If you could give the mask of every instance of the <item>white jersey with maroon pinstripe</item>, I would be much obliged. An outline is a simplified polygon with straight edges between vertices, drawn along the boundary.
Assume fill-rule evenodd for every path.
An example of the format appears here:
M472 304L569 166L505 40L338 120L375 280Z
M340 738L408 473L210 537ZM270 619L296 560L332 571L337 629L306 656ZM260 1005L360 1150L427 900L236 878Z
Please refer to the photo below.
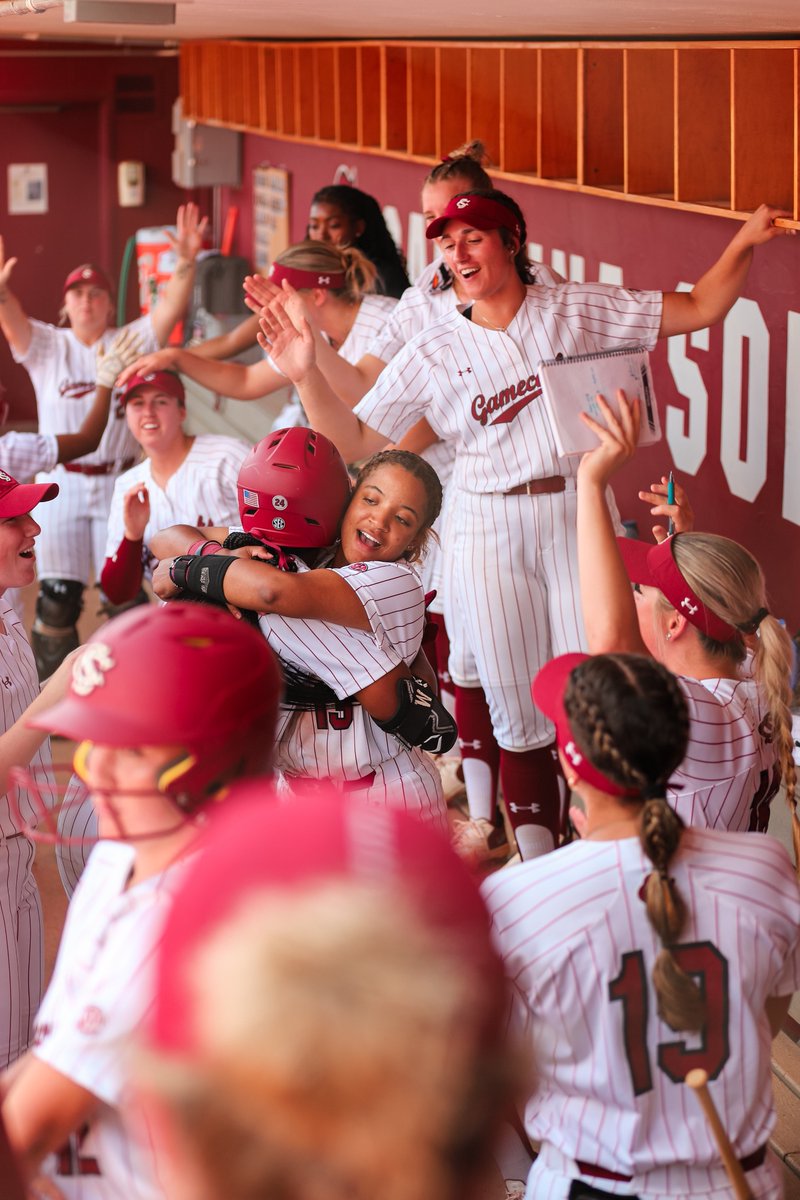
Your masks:
M260 617L261 628L270 644L284 663L316 676L331 688L341 703L319 706L309 712L284 708L279 718L275 765L288 777L332 778L357 787L367 801L396 805L444 827L447 817L438 774L429 756L417 748L407 749L394 737L383 732L360 705L348 699L405 662L410 667L419 651L424 625L424 599L421 584L413 568L403 563L368 562L354 564L335 570L356 592L367 614L372 630L363 631L321 621L266 615Z
M59 875L67 897L71 899L98 837L98 826L96 812L86 785L73 772L67 786L57 819L57 840L54 847L54 852Z
M39 472L48 472L54 469L58 460L58 443L55 435L10 431L0 437L0 468L19 481L27 481Z
M711 1132L696 1099L682 1081L687 1071L698 1066L709 1072L711 1094L739 1159L762 1149L775 1122L771 1085L770 1032L764 1005L769 998L789 995L800 986L800 890L786 851L775 839L688 828L668 869L690 912L675 952L683 968L702 981L710 1013L705 1035L676 1033L658 1018L651 974L660 945L647 917L640 889L651 867L637 840L578 842L537 860L494 875L483 884L496 938L512 984L515 1016L534 1053L536 1089L525 1108L525 1129L543 1148L528 1180L528 1200L566 1200L572 1176L614 1195L636 1195L644 1200L701 1195L707 1200L730 1200L732 1193ZM755 1197L776 1199L783 1194L768 1162L746 1173ZM591 1174L589 1166L629 1177L626 1181Z
M113 396L108 423L97 450L76 461L76 465L114 464L107 475L87 476L58 466L40 475L38 481L56 481L60 488L59 502L36 513L42 532L37 553L39 577L72 580L87 584L92 566L98 578L103 562L105 531L114 481L123 462L136 459L141 451L129 431L122 409ZM14 356L29 372L36 394L40 434L76 433L94 402L97 343L86 347L69 328L59 328L31 319L31 341L24 354ZM143 354L159 348L149 315L123 326L141 336ZM109 328L99 339L107 349L119 330Z
M450 674L458 686L482 686L488 699L496 741L505 750L529 750L552 742L552 728L530 701L530 680L551 656L580 649L584 641L577 577L575 459L559 458L540 398L538 374L540 359L636 344L653 345L659 332L662 302L661 292L634 292L598 284L565 284L552 288L529 285L522 305L505 331L485 330L456 309L419 334L396 356L355 410L359 419L396 441L423 415L438 435L454 445L456 453L444 554L444 612L451 643ZM530 480L564 476L565 490L536 496L502 494Z
M442 317L452 313L459 303L451 274L440 258L428 265L415 281L414 285L406 290L383 328L365 352L388 363L414 338ZM441 441L426 449L421 456L435 469L445 492L442 512L432 528L441 537L444 530L448 492L447 487L453 473L456 451L453 442ZM424 591L436 590L437 596L430 605L430 610L441 614L444 610L444 581L441 543L431 539L421 570ZM537 284L555 286L564 281L559 274L541 264L535 264Z
M669 802L687 824L736 831L766 831L769 820L769 805L779 786L780 773L765 702L754 679L707 679L699 681L679 676L679 682L687 702L691 723L686 757L672 777L668 791Z
M102 842L95 846L69 908L53 976L37 1017L34 1033L34 1055L98 1098L102 1105L82 1136L70 1138L70 1147L44 1161L43 1172L55 1180L67 1200L163 1200L164 1191L155 1180L155 1167L144 1138L136 1138L121 1118L120 1107L129 1079L127 1054L131 1037L146 1016L151 1001L149 982L152 954L162 924L189 860L185 857L159 875L127 888L135 851L122 843ZM80 1173L95 1169L95 1163L100 1174Z
M124 536L124 519L123 508L125 495L135 485L140 484L148 488L151 512L144 534L143 560L148 579L156 562L149 549L149 541L156 532L177 524L197 526L228 526L239 520L236 484L239 470L250 448L245 442L228 436L205 434L195 437L185 459L163 487L153 478L151 461L147 458L118 477L115 482L109 518L105 558L113 558Z
M480 493L504 492L529 480L561 474L575 475L575 461L558 457L553 436L543 408L538 373L541 359L641 344L652 348L658 336L662 305L661 292L635 292L599 284L564 284L551 289L532 284L513 319L504 331L482 328L457 309L419 334L395 357L354 411L361 421L396 441L423 415L441 438L457 443L454 481L460 489Z
M347 362L355 364L366 354L370 352L369 348L386 324L398 302L394 297L369 294L363 297L359 305L355 318L347 335L337 351ZM293 389L289 400L273 423L275 429L309 424L296 390ZM272 369L282 374L272 359L268 358L269 364Z
M20 833L21 825L13 811L7 795L0 800L0 989L0 1069L5 1068L25 1050L30 1040L31 1024L41 997L43 981L43 943L41 907L37 885L32 873L34 845ZM0 596L0 733L8 730L40 692L34 660L21 620L6 597ZM41 779L50 777L50 744L46 742L31 760L31 769ZM23 820L33 820L35 809L25 789L17 789L17 799Z

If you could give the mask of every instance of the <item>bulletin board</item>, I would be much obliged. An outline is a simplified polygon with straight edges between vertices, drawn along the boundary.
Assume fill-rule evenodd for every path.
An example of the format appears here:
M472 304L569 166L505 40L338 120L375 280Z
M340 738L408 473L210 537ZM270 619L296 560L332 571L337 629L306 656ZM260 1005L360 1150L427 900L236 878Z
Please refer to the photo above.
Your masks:
M278 255L289 246L289 193L290 177L287 169L263 165L255 168L253 172L253 260L257 271L264 274Z

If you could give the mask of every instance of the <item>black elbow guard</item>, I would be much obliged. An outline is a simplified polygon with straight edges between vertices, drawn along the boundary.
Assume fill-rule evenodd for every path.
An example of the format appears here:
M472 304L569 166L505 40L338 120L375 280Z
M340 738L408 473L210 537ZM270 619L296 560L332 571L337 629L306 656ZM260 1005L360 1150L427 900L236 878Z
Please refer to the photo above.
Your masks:
M435 754L447 751L454 745L458 735L457 727L453 718L425 681L418 677L405 677L398 680L397 687L399 706L394 715L386 720L373 719L380 728L391 734L408 747L416 746Z

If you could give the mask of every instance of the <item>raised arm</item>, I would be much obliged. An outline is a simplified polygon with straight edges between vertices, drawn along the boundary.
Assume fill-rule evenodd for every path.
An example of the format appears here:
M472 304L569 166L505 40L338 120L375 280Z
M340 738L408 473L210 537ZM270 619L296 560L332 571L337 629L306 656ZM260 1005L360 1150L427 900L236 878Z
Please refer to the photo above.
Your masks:
M58 461L64 463L91 453L97 448L107 426L112 392L116 378L124 367L134 361L141 347L141 340L129 329L122 329L106 350L101 340L97 345L96 362L97 385L93 404L77 432L57 435Z
M317 365L313 332L304 316L296 329L281 304L274 304L265 310L260 322L262 331L258 339L263 348L271 354L277 366L296 386L311 426L334 442L346 461L358 461L383 448L389 440L359 420L348 405L339 398L330 386Z
M279 570L263 562L224 555L211 555L200 558L163 559L153 574L153 589L162 600L174 599L183 591L206 596L211 600L258 612L312 620L321 620L366 631L371 629L362 601L341 576L327 569L294 574Z
M740 295L747 277L753 254L754 247L781 236L794 235L795 230L774 226L774 218L791 216L780 209L762 204L740 227L718 260L698 281L689 293L665 293L659 337L667 337L708 327L723 319Z
M14 257L6 259L3 240L0 236L0 327L12 350L19 356L25 355L31 340L31 329L30 320L24 312L19 301L10 289L10 280L14 267L18 260Z
M203 236L207 223L207 218L200 219L198 206L191 202L179 207L176 218L177 236L170 235L177 257L175 268L152 313L153 330L160 345L165 345L175 325L186 311L194 281L197 255L202 247Z
M648 653L640 634L633 593L616 541L616 535L606 497L606 490L612 476L632 457L637 443L639 422L638 401L631 408L621 390L618 394L620 410L619 421L600 395L598 401L606 423L605 427L587 417L582 418L598 434L599 446L582 457L577 475L577 536L581 599L588 650L592 654L617 652Z
M331 388L349 407L353 408L373 385L386 364L378 357L366 354L355 364L351 364L333 348L316 325L300 294L286 280L280 289L260 275L245 277L245 301L255 314L262 315L262 311L276 300L282 302L297 328L303 317L307 319L313 334L317 363Z
M200 541L218 541L221 545L229 533L228 528L207 526L202 528L185 525L176 525L159 531L150 537L149 547L153 555L160 560L188 553L191 546Z
M265 360L249 366L202 357L193 351L169 347L141 357L120 376L118 383L121 387L132 374L147 374L154 371L168 369L177 370L212 391L240 400L254 400L285 387L291 386L291 381L278 372L273 370Z

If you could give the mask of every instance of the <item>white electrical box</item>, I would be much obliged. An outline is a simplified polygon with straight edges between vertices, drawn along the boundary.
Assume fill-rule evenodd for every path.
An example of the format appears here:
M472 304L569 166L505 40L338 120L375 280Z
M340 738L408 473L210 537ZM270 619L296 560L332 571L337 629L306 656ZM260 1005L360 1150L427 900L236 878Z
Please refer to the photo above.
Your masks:
M145 195L145 168L143 162L129 160L118 163L118 202L121 207L138 207L144 205Z
M178 187L193 188L205 186L227 186L238 187L241 183L241 135L237 131L205 125L183 118L178 100L173 108L173 132L175 136L175 145L172 157L172 180Z

